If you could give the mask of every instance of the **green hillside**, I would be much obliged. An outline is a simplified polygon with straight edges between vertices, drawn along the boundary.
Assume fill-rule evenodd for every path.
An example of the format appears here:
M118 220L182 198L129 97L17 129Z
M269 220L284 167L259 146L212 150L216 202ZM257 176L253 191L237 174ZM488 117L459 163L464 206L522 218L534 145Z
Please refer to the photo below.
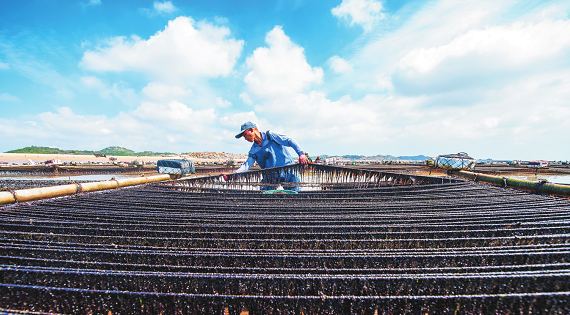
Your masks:
M104 149L100 151L101 154L114 155L121 156L138 155L132 150L117 146L112 146Z
M96 151L74 150L64 150L57 148L46 147L36 146L32 146L19 149L8 151L5 153L22 153L45 154L66 154L87 155L97 153Z
M5 153L15 153L38 154L65 154L84 155L101 154L117 156L148 156L165 155L169 155L174 154L169 152L151 152L153 151L136 152L132 150L117 146L108 147L99 151L79 150L65 150L57 148L44 147L38 146L32 146L23 148L9 151Z

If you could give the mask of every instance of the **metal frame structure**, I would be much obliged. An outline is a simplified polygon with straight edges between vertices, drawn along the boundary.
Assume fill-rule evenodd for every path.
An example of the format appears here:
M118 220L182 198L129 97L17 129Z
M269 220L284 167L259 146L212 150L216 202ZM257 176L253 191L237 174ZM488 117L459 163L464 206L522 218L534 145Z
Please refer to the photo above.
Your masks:
M427 184L440 184L454 182L459 180L447 177L435 177L371 170L351 168L330 165L314 164L304 165L294 164L292 165L231 174L230 181L225 181L220 175L213 175L202 177L184 178L175 182L164 183L164 185L174 186L180 189L193 190L208 188L243 190L259 190L261 186L269 185L263 178L276 178L270 185L279 186L296 186L303 190L324 190L357 188L355 189L388 186L422 185ZM295 174L301 180L298 182L286 182L281 178L287 178L289 174Z
M307 175L316 176L326 189L301 191L297 194L262 194L255 185L265 175L257 171L237 175L234 182L223 182L218 175L114 189L0 207L0 312L87 314L177 313L182 314L258 314L569 314L570 307L570 200L459 180L421 177L315 165L302 169Z

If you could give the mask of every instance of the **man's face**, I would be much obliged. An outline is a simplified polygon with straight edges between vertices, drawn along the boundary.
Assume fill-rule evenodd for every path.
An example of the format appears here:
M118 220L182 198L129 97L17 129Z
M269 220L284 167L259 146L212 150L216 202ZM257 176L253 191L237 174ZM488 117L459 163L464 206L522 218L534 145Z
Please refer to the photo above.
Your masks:
M249 142L253 142L254 140L254 132L253 128L250 128L245 131L244 130L243 137Z

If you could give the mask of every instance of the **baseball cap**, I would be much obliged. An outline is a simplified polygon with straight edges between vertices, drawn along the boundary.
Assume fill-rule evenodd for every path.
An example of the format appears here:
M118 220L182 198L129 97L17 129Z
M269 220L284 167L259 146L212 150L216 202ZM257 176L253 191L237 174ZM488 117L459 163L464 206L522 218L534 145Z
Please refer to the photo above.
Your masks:
M240 133L235 136L237 138L241 138L243 134L247 129L252 128L257 128L256 124L253 123L248 121L248 122L245 123L241 125L241 129Z

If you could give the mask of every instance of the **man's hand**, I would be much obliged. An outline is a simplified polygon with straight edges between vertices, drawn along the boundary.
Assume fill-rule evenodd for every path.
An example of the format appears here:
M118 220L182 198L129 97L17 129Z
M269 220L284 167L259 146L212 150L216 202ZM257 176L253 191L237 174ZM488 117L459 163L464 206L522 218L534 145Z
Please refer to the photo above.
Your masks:
M307 156L304 154L299 156L299 163L303 165L307 165L309 161L308 160Z

